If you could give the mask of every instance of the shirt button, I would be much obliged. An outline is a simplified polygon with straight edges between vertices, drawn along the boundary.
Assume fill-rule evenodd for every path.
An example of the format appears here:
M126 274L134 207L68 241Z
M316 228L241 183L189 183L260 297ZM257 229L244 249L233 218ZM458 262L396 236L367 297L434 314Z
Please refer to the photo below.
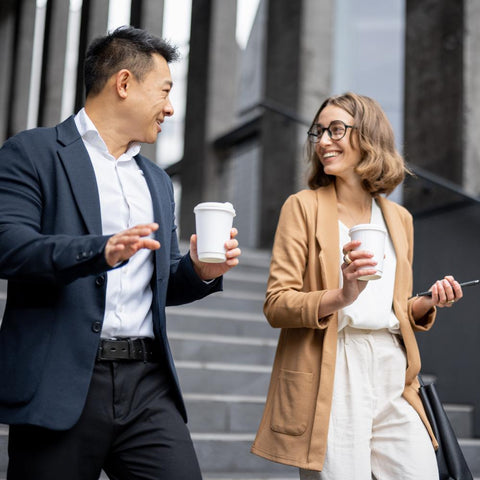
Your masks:
M92 323L92 331L95 333L97 333L101 331L101 322L97 321Z
M95 285L99 287L104 285L105 283L105 276L103 275L99 275L95 280Z

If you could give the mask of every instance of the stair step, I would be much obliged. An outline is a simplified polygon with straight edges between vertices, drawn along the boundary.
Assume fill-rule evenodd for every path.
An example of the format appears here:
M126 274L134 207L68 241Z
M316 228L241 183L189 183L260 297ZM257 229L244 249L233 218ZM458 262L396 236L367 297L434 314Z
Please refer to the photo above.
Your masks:
M255 249L246 247L242 247L242 245L240 245L242 252L240 258L240 262L239 266L234 269L239 270L256 268L262 271L268 271L270 265L271 255L271 251L269 250ZM182 241L179 244L179 249L182 254L186 253L189 248L189 243Z
M7 281L2 279L0 279L0 324L1 326L4 311L6 303L7 291Z
M480 439L466 439L462 438L458 440L467 463L471 471L474 476L480 476Z
M289 475L283 475L272 473L261 473L257 472L253 473L237 473L239 474L231 473L203 473L203 480L298 480L298 470L297 473Z
M198 433L245 433L256 431L260 422L265 402L265 396L229 395L195 394L184 394L189 421L188 425L191 432Z
M248 433L244 434L191 434L195 447L202 472L221 474L225 472L236 472L240 475L247 473L275 474L276 477L287 477L297 475L298 479L298 469L294 467L283 465L266 460L250 453L250 448L254 438L254 433Z
M289 476L276 474L264 473L260 473L256 472L254 473L241 473L237 474L225 473L203 473L203 479L206 480L298 480L298 472Z
M231 290L232 291L240 290L248 292L265 292L266 290L268 276L265 272L257 273L253 273L243 270L231 270L224 277L224 290L227 291Z
M202 299L189 305L185 305L186 308L202 308L244 312L254 312L263 315L263 306L265 299L265 291L247 291L229 288L228 282L223 291L213 293Z
M184 393L201 393L239 395L266 395L267 390L270 378L271 369L271 365L228 364L212 362L184 361L176 361L176 365L180 383Z
M474 419L474 407L471 405L445 404L444 407L457 438L472 438L474 433L473 431Z
M266 365L273 364L274 357L277 343L275 339L224 335L183 332L170 332L168 335L173 354L175 360L207 362L211 361L225 363L262 364Z
M278 338L279 330L271 327L261 312L246 312L230 310L209 309L190 306L167 307L167 331L169 335L171 332L180 331L206 333L213 332L217 334L240 336L274 338Z
M0 425L0 478L5 473L7 469L8 457L8 426L4 425Z

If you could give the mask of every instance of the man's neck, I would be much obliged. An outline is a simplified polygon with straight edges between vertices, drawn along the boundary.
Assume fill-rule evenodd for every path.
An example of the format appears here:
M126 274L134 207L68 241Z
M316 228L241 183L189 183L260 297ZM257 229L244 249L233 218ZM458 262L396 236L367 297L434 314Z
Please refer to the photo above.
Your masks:
M105 143L110 154L115 158L119 158L122 154L126 152L130 144L130 140L123 139L121 133L122 129L117 124L117 116L109 112L108 106L104 108L88 102L85 103L85 112L93 123L99 134Z

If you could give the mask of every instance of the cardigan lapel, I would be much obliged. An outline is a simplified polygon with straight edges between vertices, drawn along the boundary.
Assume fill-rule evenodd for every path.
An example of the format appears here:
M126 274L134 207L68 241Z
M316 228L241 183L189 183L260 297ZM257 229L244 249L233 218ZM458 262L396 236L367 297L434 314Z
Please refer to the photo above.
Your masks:
M383 197L379 197L378 202L383 214L385 221L396 255L396 268L394 288L393 303L394 310L402 326L402 319L408 319L408 314L406 308L406 304L404 296L408 294L405 279L409 279L411 274L409 271L411 268L408 257L408 245L404 229L404 225L398 213L397 207L393 203L388 201Z
M404 236L403 225L398 216L395 206L383 197L378 197L377 199L385 221L395 252L397 258L405 258L407 254L407 249L408 247L403 240Z
M404 261L407 257L407 252L408 246L404 240L405 236L403 224L397 213L397 211L394 204L389 202L383 197L378 197L378 202L383 214L386 225L394 248L397 260L397 265L395 277L395 281L394 300L395 298L395 293L399 291L399 287L400 279L405 278L406 272L403 271L403 267Z
M339 267L340 263L339 234L338 218L336 193L333 183L326 187L317 189L317 208L316 231L316 237L320 247L320 252L319 257L321 268L322 283L326 289L338 288L339 284Z
M397 261L393 300L393 306L396 316L400 323L400 328L404 344L408 345L407 352L407 359L406 382L407 384L412 382L418 371L420 366L419 361L420 355L414 332L410 325L407 308L406 296L411 294L410 287L405 283L405 279L411 278L411 265L408 256L408 240L406 237L404 229L405 227L394 204L381 197L379 201L392 242L395 250Z
M58 150L59 156L64 166L75 200L88 232L92 234L102 234L101 214L97 184L94 170L87 151L77 129L72 116L65 121L57 126L57 140L63 147Z

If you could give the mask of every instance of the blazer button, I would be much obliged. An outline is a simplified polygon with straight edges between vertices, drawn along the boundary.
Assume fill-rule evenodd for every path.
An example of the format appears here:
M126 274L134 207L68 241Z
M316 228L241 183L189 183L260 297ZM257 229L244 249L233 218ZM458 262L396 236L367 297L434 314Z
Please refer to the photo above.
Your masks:
M92 324L92 331L95 333L97 333L101 331L101 322L97 321Z
M104 285L105 283L105 276L103 275L98 275L100 276L96 277L95 282L96 286L100 287Z

